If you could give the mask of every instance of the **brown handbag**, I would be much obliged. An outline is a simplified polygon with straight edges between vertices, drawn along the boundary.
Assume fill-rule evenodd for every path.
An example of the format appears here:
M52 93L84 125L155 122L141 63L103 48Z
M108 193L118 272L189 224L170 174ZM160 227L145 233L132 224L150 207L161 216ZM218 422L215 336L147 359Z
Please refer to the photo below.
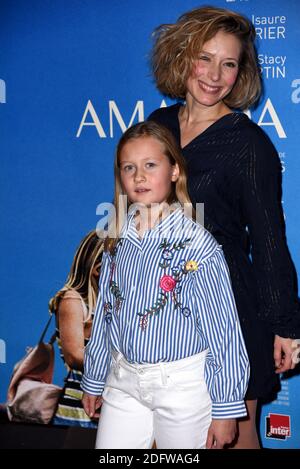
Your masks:
M38 343L35 347L28 348L25 356L15 365L8 389L6 406L8 417L11 421L22 422L27 422L43 424L48 424L51 420L57 408L59 398L62 392L62 388L53 384L52 383L54 367L54 350L53 343L55 340L55 333L51 338L49 343L44 343L43 340L51 321L52 315L51 315Z

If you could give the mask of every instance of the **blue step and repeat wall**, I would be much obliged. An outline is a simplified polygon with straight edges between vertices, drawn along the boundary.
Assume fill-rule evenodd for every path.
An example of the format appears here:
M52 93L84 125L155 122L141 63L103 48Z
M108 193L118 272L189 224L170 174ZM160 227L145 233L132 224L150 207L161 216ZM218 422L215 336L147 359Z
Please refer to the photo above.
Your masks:
M154 108L173 103L156 92L147 63L151 46L151 31L161 23L174 22L181 13L202 4L194 0L152 0L148 2L112 0L0 0L0 62L1 247L0 402L5 402L8 382L14 363L23 356L26 346L35 344L46 321L48 300L64 283L77 245L86 232L95 227L100 218L96 206L112 199L113 175L112 164L116 142L127 127L145 119ZM265 92L260 106L249 114L268 134L277 148L282 162L283 176L283 205L286 217L288 242L297 270L300 275L299 232L299 186L300 70L299 55L300 33L300 0L213 0L211 4L242 12L252 19L257 30L259 59L265 86ZM300 448L300 412L299 408L300 376L296 375L288 379L282 379L282 389L275 401L263 407L261 417L261 435L266 448ZM57 355L55 381L62 384L65 371Z

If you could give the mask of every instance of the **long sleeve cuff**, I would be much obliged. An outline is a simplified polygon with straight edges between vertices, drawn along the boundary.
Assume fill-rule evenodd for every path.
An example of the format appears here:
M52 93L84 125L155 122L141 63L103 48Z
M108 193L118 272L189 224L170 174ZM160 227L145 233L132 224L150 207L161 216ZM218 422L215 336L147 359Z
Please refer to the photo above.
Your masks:
M215 419L223 419L238 418L242 417L247 416L247 412L245 404L243 400L239 401L238 401L226 403L212 403L212 418Z
M81 383L81 387L83 391L89 393L87 394L95 395L97 396L102 395L104 389L105 383L106 382L95 380L94 380L83 375Z

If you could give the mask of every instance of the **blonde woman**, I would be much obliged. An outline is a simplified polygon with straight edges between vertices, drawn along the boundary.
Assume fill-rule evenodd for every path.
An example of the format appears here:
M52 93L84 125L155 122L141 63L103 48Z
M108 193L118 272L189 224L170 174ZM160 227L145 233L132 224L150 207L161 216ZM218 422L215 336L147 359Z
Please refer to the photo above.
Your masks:
M276 150L263 130L242 113L235 110L246 110L257 101L261 91L260 75L254 46L255 28L247 18L235 12L215 7L203 7L184 13L175 24L164 24L155 31L152 61L154 75L158 89L163 93L181 99L179 103L164 109L157 110L148 117L169 128L182 148L188 170L188 189L193 203L204 202L205 226L222 246L229 267L236 303L250 361L251 373L246 399L248 416L238 421L238 436L234 448L260 448L256 427L256 414L257 400L270 398L279 386L278 374L295 367L291 359L293 339L300 336L300 310L293 266L286 243L284 221L281 205L281 166Z
M84 349L89 340L98 291L98 284L103 248L103 239L99 238L96 231L91 231L82 240L75 254L71 268L65 285L49 302L50 311L56 313L57 339L62 357L69 371L65 383L63 395L60 399L57 411L52 424L96 428L97 424L94 419L90 419L85 413L81 403L82 393L80 386L83 368Z

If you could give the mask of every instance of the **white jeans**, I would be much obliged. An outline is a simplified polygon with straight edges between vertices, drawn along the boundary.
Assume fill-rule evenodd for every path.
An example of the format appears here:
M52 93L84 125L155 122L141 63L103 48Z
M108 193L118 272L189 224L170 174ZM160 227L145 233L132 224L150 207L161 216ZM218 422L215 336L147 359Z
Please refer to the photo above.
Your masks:
M184 448L205 448L207 433L211 420L211 401L204 378L204 370L206 351L199 354L180 360L155 364L135 365L128 363L122 355L118 354L114 357L112 367L109 374L103 394L103 401L96 442L96 448L101 449L144 449L151 448L155 439L157 448L169 449Z

